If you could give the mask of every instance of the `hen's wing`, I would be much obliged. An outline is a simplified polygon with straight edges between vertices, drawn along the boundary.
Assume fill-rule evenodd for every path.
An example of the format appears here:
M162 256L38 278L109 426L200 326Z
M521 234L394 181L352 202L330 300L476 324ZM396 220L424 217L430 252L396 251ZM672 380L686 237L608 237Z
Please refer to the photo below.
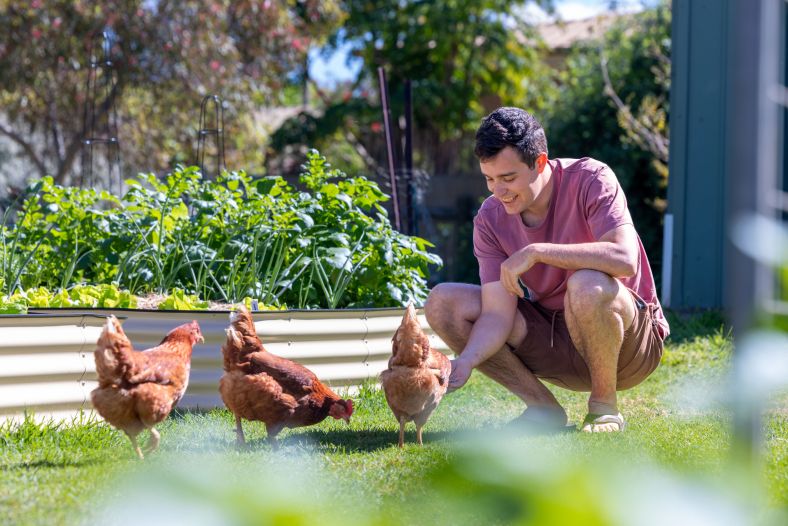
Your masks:
M296 398L312 394L319 381L314 373L299 364L287 359L272 354L266 351L252 353L248 356L249 363L245 371L249 374L255 374L264 373L268 375L281 385L283 390Z
M428 359L425 366L438 378L439 385L443 386L444 390L448 386L448 382L451 371L451 364L449 358L441 352L431 348Z
M294 397L283 392L281 385L265 373L248 375L236 370L224 374L220 380L219 389L225 405L236 415L249 420L255 420L273 423L287 419L294 411L298 405Z
M107 320L98 341L94 354L98 379L101 386L117 385L127 388L146 383L153 383L163 385L174 385L179 388L185 383L188 372L188 359L184 359L185 354L175 347L188 344L184 342L173 343L167 342L142 352L134 350L130 341L123 331L117 318L110 316Z
M132 384L153 383L163 385L170 385L182 383L183 377L187 370L187 366L182 354L171 348L164 348L161 346L139 353L136 370L125 378L126 383Z

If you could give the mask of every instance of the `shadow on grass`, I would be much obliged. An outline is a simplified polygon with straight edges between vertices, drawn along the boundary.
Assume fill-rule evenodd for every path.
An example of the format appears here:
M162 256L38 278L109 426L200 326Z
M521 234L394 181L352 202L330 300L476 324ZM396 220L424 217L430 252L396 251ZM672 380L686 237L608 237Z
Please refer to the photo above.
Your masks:
M311 430L304 433L289 435L283 443L304 445L315 444L328 447L340 447L352 452L372 452L396 446L398 442L398 431L382 430L348 430L327 431L317 430ZM429 432L425 430L423 434L423 440L425 444L444 440L454 433L444 432ZM416 443L416 435L415 430L406 430L406 443Z
M105 464L110 460L104 459L89 458L84 460L78 461L70 460L62 461L42 460L19 462L15 463L0 465L0 472L6 472L19 470L38 469L51 469L80 468L95 465Z
M292 434L280 441L282 445L308 447L313 444L323 447L340 447L350 452L373 452L397 446L398 442L398 430L354 430L348 429L327 431L321 430L310 430L302 433ZM500 433L502 428L494 427L486 428L460 428L449 431L429 431L425 429L422 434L423 442L425 448L431 444L483 439L493 433ZM415 428L410 423L405 434L405 445L417 445Z

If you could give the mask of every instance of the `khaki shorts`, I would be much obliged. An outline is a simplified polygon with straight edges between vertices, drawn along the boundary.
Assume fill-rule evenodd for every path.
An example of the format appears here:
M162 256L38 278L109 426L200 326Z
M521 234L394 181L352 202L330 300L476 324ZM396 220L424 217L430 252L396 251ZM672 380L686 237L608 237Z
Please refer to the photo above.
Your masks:
M518 300L518 308L526 320L527 333L523 342L513 352L537 377L561 387L577 391L591 391L590 375L586 363L573 344L566 323L563 311L553 311L527 300ZM663 344L657 329L657 323L653 315L654 306L646 303L634 292L630 290L636 305L636 315L631 327L625 331L618 362L617 390L628 389L640 383L656 369L662 357Z

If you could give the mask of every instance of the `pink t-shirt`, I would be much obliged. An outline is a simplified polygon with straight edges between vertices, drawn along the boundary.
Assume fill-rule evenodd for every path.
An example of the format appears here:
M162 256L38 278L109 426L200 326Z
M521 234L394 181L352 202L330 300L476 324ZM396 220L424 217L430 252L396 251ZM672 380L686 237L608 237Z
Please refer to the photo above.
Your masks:
M576 159L557 159L549 161L553 176L553 189L547 215L541 224L535 227L526 226L518 214L507 214L501 202L492 196L485 200L474 220L474 253L479 261L481 284L500 281L500 265L513 253L531 243L575 244L597 241L606 233L619 226L633 223L624 194L612 170L605 164L590 158ZM567 281L573 271L539 263L519 277L528 289L530 299L551 310L562 310ZM654 311L660 335L664 339L669 333L669 327L657 297L655 284L644 247L638 236L639 264L634 276L619 279L625 286L633 290L646 302L656 306Z

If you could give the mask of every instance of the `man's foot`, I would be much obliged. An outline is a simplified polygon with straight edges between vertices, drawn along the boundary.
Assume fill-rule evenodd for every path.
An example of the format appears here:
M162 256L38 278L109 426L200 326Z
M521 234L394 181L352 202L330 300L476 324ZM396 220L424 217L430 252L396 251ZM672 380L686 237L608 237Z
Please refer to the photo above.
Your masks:
M557 408L537 406L530 406L523 413L506 424L505 427L509 429L535 434L550 434L574 431L576 430L575 426L568 426L566 413L561 408Z
M592 433L603 432L618 432L623 431L626 425L623 417L620 412L615 414L601 414L589 413L584 420L581 429L582 432Z

